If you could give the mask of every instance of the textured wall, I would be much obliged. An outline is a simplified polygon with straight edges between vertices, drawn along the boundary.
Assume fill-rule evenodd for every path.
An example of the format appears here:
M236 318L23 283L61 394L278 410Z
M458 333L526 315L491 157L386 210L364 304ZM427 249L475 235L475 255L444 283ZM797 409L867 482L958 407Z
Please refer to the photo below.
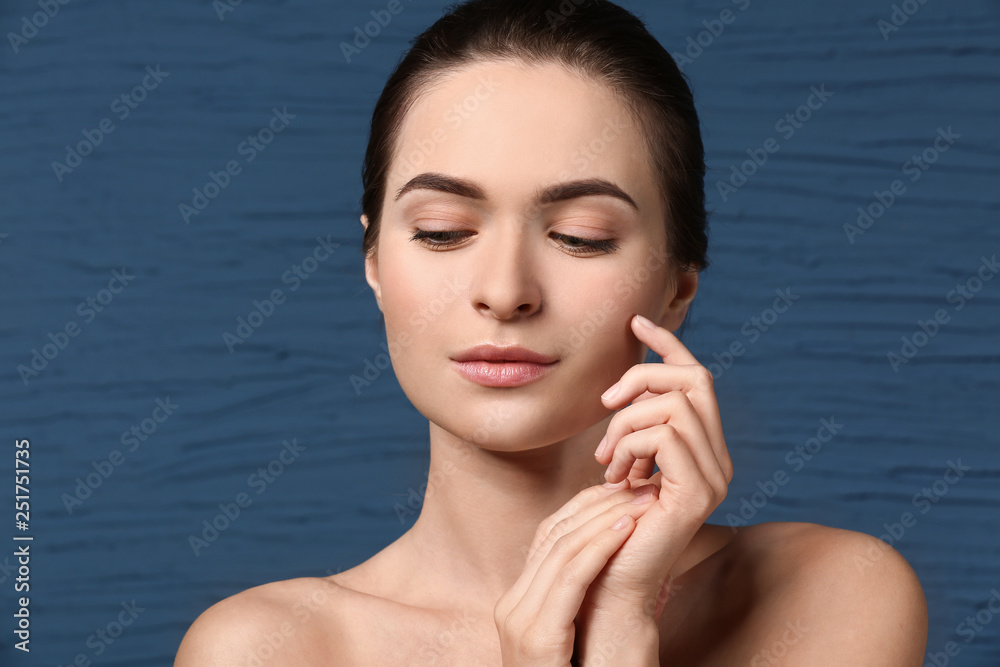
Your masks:
M427 423L409 404L388 368L358 392L348 380L383 353L384 331L360 259L359 174L368 117L385 78L410 39L440 15L444 3L415 0L348 62L339 46L387 3L347 2L69 2L49 19L34 1L0 3L0 376L1 455L9 500L15 438L31 439L32 654L13 652L11 632L0 633L0 645L16 664L70 664L79 653L102 665L168 664L186 627L209 604L254 584L345 569L370 556L413 523L392 510L424 481ZM716 363L718 396L737 474L716 523L755 502L752 520L812 521L880 535L909 511L914 521L890 538L915 567L926 589L931 614L930 653L954 639L961 650L948 665L1000 664L1000 617L971 633L959 625L1000 589L999 280L976 283L1000 248L998 41L1000 10L996 2L811 2L678 2L629 2L671 52L684 55L702 117L708 154L713 266L704 275L685 342L706 365ZM188 539L243 492L252 501L217 539L195 551ZM284 298L244 342L223 337L277 288ZM94 635L134 600L136 618L111 645ZM810 459L797 455L827 419L843 425ZM14 605L8 555L0 555L4 615ZM272 481L250 475L278 458L287 441L286 465ZM771 499L751 495L781 470L788 478ZM762 162L744 182L732 173L754 154ZM268 145L243 143L268 125L279 130ZM288 272L316 252L321 256L305 279ZM895 369L886 355L903 352L903 337L919 343ZM792 306L772 319L776 290L789 294ZM942 481L951 461L970 468L953 483ZM937 316L943 323L926 339L917 323ZM723 353L738 341L742 354L727 364ZM875 214L859 225L858 206ZM214 197L195 202L194 187Z

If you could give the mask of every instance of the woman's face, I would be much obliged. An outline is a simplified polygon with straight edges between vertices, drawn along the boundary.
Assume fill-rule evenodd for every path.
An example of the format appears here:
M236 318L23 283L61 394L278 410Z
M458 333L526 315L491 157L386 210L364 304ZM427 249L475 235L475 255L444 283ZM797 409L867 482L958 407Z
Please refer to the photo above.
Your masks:
M572 437L609 415L599 396L634 364L642 362L647 349L632 334L628 320L637 312L673 330L681 324L698 277L671 270L665 245L664 210L638 127L609 90L554 64L531 66L509 62L481 62L453 73L426 89L406 114L389 174L376 253L366 263L366 275L384 314L392 364L401 387L417 409L435 425L478 447L501 451L528 450ZM468 349L483 344L524 347L556 360L535 380L519 386L485 386L466 377L454 359Z

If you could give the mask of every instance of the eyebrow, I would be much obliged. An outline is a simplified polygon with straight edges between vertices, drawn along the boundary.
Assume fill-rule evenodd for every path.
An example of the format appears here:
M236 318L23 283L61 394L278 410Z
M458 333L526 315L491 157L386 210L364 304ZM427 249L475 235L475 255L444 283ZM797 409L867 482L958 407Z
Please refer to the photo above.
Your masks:
M536 193L535 197L536 203L543 205L588 196L610 196L625 202L638 212L638 206L633 198L616 185L604 179L592 178L554 184ZM484 189L472 181L439 173L428 172L417 175L411 179L397 191L394 200L398 200L409 191L422 189L437 191L477 200L487 200Z

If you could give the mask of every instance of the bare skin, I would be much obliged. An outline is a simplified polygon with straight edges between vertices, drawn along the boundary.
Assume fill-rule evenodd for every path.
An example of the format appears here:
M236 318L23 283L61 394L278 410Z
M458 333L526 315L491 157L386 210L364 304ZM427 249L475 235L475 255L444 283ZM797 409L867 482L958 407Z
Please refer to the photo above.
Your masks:
M926 638L926 608L920 584L902 556L868 535L803 523L769 523L735 530L703 522L724 497L732 472L709 374L674 336L697 290L698 273L678 270L667 258L662 195L652 173L641 133L623 105L603 86L558 66L483 61L451 74L424 93L407 113L390 173L376 253L366 261L366 278L385 317L394 371L407 396L430 422L430 483L418 521L403 536L357 567L331 577L274 582L227 598L203 613L184 637L175 665L361 665L388 664L489 665L568 664L574 643L590 664L602 650L612 664L713 665L920 665ZM454 371L455 354L485 342L527 347L558 359L543 378L519 387L481 387ZM614 185L626 198L591 188L539 199L539 191L572 181ZM544 643L511 630L552 622ZM672 583L661 609L646 608L668 572ZM633 489L651 484L651 497L635 505ZM635 616L636 631L617 637L620 622ZM663 364L642 364L648 347L663 356ZM614 240L615 248L596 249L579 240ZM619 394L602 399L602 392L621 380ZM655 326L644 329L634 314L644 315ZM594 453L606 433L608 447ZM545 611L557 600L560 614Z
M920 585L908 564L894 551L873 545L877 538L812 524L767 523L738 529L706 524L691 544L675 574L674 587L660 620L660 657L662 665L730 667L734 665L920 665L926 640L926 608ZM248 665L254 656L264 665L377 665L382 664L492 666L501 664L491 604L485 601L473 608L456 605L412 605L384 592L388 582L398 583L402 572L412 573L404 591L434 575L413 573L399 540L362 565L329 578L302 578L257 586L218 603L202 614L186 636L174 665ZM882 556L859 574L852 560L857 556L869 560L872 547ZM434 591L430 598L464 595L457 587Z

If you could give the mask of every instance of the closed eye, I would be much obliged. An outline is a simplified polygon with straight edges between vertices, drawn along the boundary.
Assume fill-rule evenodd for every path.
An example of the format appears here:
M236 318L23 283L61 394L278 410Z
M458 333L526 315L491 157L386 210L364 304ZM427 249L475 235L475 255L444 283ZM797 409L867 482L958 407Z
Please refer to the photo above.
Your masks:
M579 254L592 254L595 252L611 253L620 248L612 239L585 239L578 237L557 233L553 233L552 236L558 238L563 239L570 251Z
M422 244L432 248L449 246L454 245L454 239L461 237L461 235L471 233L460 231L433 231L417 230L410 239L412 241L418 241Z
M619 247L612 239L587 239L554 232L550 236L561 241L564 248L573 254L584 255L603 253L610 253L616 251ZM442 249L456 245L463 236L471 234L473 232L461 231L434 231L418 230L411 236L410 240L419 242L426 247L433 249Z

